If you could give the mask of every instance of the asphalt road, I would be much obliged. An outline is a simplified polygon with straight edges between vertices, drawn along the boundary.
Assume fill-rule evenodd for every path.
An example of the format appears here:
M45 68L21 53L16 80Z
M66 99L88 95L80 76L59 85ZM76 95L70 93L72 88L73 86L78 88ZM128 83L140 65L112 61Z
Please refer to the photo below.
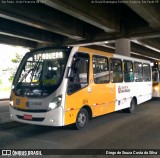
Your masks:
M107 151L111 149L124 149L122 150L131 149L160 149L160 100L152 100L138 106L135 113L133 114L124 113L120 111L92 119L89 123L87 127L81 130L72 130L71 126L63 127L51 127L31 125L18 123L14 122L2 124L0 126L0 149L58 149L106 149ZM112 157L121 158L126 158L130 157L137 158L159 158L160 155L119 155L114 156L110 155L90 155L67 155L69 156L62 155L40 156L32 156L35 157L72 157L79 157L77 158L86 157L90 157L94 158L101 157L114 158ZM69 150L66 152L70 152Z
M8 108L9 104L9 100L0 100L0 114L6 112L10 111L9 110L9 106Z
M9 100L0 100L0 124L3 123L9 122L10 121L9 110Z

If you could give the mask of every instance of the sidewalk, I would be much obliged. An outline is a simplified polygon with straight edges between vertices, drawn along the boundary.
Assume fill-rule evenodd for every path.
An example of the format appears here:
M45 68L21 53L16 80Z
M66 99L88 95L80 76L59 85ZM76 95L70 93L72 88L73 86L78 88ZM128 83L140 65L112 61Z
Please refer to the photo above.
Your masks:
M9 100L0 100L0 124L8 122L12 121L10 120L9 111Z

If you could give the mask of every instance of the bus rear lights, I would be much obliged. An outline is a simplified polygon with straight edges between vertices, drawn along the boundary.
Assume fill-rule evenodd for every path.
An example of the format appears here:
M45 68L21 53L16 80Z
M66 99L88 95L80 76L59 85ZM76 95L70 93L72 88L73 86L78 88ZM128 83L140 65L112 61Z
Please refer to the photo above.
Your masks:
M159 87L154 87L154 90L157 91L159 90Z
M12 107L13 107L13 100L12 100L9 102Z

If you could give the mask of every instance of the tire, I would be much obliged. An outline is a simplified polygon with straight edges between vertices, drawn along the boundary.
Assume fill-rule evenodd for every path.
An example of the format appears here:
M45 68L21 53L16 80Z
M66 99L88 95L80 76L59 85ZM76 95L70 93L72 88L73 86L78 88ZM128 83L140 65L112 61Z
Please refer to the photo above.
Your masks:
M81 129L85 127L88 122L89 118L88 111L86 109L82 108L77 115L76 121L75 125L76 129L80 130Z
M130 113L134 113L136 105L136 103L135 99L132 99L130 105L130 107L126 109L124 109L125 112Z

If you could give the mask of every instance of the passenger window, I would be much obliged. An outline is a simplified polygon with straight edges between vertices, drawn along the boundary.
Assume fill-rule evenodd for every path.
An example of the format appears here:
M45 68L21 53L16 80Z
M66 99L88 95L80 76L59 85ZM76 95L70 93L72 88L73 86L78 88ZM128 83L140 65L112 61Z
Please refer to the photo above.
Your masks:
M99 56L93 56L93 66L94 82L97 84L104 83L108 83L110 79L109 78L109 73L108 62L108 58Z
M111 82L116 83L123 82L123 78L122 67L122 61L120 59L116 59L112 58L110 60L110 72Z
M143 67L143 80L146 81L151 81L151 76L150 65L149 64L145 64L144 62Z
M69 78L68 84L68 88L67 90L69 94L73 93L87 86L88 85L89 75L89 55L84 53L77 53L74 58L72 63L71 70L72 77Z
M142 63L136 62L134 64L134 70L135 78L135 82L142 82L143 80L143 74Z
M123 61L124 67L124 81L127 82L133 82L134 80L133 66L133 63L130 61L123 60L125 61Z

